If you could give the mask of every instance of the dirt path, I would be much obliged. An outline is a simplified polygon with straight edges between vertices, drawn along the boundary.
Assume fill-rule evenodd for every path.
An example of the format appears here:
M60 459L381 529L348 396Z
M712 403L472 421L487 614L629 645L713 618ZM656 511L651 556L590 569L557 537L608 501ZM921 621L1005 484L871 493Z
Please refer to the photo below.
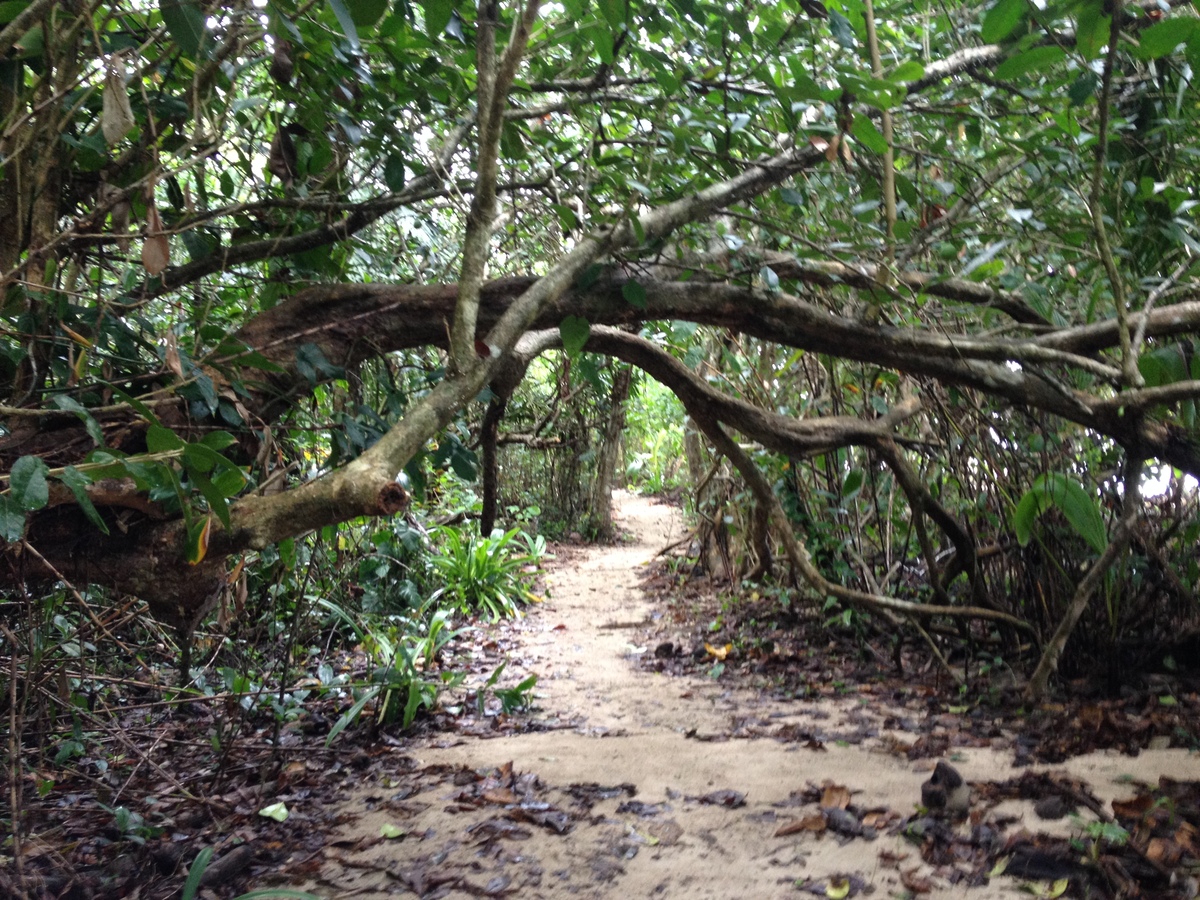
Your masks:
M901 716L873 696L821 702L772 700L707 679L658 676L634 666L629 656L653 651L654 641L639 646L656 613L638 588L640 570L683 529L677 512L650 499L622 495L617 520L636 540L613 547L593 548L556 566L548 578L551 598L525 620L515 660L539 675L535 718L556 727L540 732L478 739L453 735L393 746L374 769L383 772L344 805L349 822L311 889L330 897L434 897L511 896L523 898L771 898L838 895L845 878L851 895L901 896L918 887L931 899L1023 897L1016 879L996 878L972 889L948 883L954 868L923 863L918 847L892 829L913 814L933 760L913 763L893 752L897 740L914 741ZM1066 768L1087 783L1104 804L1129 793L1129 777L1154 783L1161 774L1200 780L1200 757L1180 750L1145 751L1138 758L1098 753L1072 760ZM844 786L879 834L846 838L823 827L775 836L787 822L821 822L817 800L824 785ZM966 779L983 782L1016 776L1008 751L967 748L953 758ZM1069 820L1047 823L1036 818L1028 801L1007 801L986 811L986 820L1043 832L1068 830ZM821 741L726 738L746 722L821 735ZM840 742L837 735L852 732L856 743ZM381 838L384 825L403 836ZM952 825L967 835L971 823Z

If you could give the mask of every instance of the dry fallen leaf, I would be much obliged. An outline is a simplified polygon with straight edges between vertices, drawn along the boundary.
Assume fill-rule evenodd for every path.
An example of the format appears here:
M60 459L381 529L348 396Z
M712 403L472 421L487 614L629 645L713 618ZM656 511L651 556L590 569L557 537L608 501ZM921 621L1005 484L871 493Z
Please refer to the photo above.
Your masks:
M886 809L876 809L864 813L862 820L863 825L874 829L878 831L884 829L893 821L897 821L901 818L899 814L892 810Z
M745 805L745 794L731 789L719 789L698 797L688 799L694 799L703 804L710 805L724 806L730 808L738 808Z
M142 261L147 273L153 276L161 274L169 264L169 240L163 232L162 220L155 205L151 203L147 209L147 218L146 223L147 233L142 252Z
M480 798L486 802L502 805L519 803L519 799L515 793L511 790L506 788L498 788L484 791Z
M1150 839L1145 852L1146 858L1153 862L1169 867L1177 866L1182 858L1183 854L1182 848L1174 842L1163 838L1155 837Z
M732 643L728 643L722 646L717 647L705 641L704 647L708 654L720 661L724 661L732 649Z
M930 878L924 876L920 876L917 869L914 868L906 871L901 870L901 880L907 890L915 894L921 894L928 893L933 889L933 884Z
M790 820L779 827L774 836L781 837L803 832L810 832L819 833L824 831L826 827L825 817L818 812L799 819Z
M179 378L183 378L183 371L176 337L173 331L167 329L165 340L166 345L164 355L164 362L168 369Z
M657 839L661 846L671 846L677 843L684 833L683 828L674 820L667 820L659 822L653 822L647 825L645 830L651 835Z
M822 796L819 805L826 808L846 809L849 804L851 797L849 789L842 785L837 785L827 782L823 787Z
M842 142L840 134L835 136L828 143L824 149L824 154L827 161L834 162L837 160L839 146Z
M291 46L290 42L276 38L269 73L273 80L284 86L289 86L293 77L295 65L291 55Z
M123 60L118 53L107 63L102 102L101 129L108 145L116 144L137 126L131 107L125 82L125 69Z

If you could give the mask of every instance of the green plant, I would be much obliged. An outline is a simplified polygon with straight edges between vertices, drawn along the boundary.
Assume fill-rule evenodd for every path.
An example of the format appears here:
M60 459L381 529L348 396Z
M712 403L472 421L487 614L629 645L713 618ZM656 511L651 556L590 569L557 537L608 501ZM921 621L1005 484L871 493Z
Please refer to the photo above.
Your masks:
M198 891L213 854L213 848L205 848L198 853L190 868L181 895L181 900L194 900ZM322 900L316 895L291 888L270 888L247 892L238 896L233 900L267 900L272 897L281 900Z
M487 694L489 689L500 703L502 714L507 715L530 708L533 698L532 691L538 680L537 674L530 675L513 687L499 688L494 687L508 664L506 660L496 667L483 686L476 694L476 701L478 712L481 716L485 714Z
M391 724L399 720L403 728L409 727L421 709L434 707L442 691L459 685L464 677L462 673L436 671L442 649L465 630L450 628L450 611L437 607L432 598L410 616L392 616L379 620L369 617L354 619L341 606L320 598L317 603L349 626L372 658L374 666L369 682L351 686L351 691L359 692L354 703L336 722L326 740L327 747L357 719L369 703L376 702L376 722L381 725Z
M488 538L473 536L465 537L458 529L444 528L439 531L440 549L431 559L432 566L444 585L434 594L434 598L444 599L462 613L486 613L494 621L519 614L519 602L533 598L525 586L528 570L536 567L541 557L545 555L545 542L541 537L531 538L515 528L505 532L496 529ZM522 540L526 547L518 548Z
M537 674L532 674L511 688L494 688L494 693L501 704L502 712L507 715L517 711L528 709L532 705L533 695L532 691L538 680Z
M145 843L147 839L158 837L162 832L161 828L148 825L143 816L123 806L113 808L102 805L102 807L114 815L114 827L123 839L140 845Z
M1072 846L1080 852L1086 853L1093 863L1098 860L1101 848L1106 843L1115 846L1123 846L1130 837L1128 830L1116 823L1096 820L1085 823L1080 816L1074 815L1071 822L1080 831L1080 837L1072 840Z

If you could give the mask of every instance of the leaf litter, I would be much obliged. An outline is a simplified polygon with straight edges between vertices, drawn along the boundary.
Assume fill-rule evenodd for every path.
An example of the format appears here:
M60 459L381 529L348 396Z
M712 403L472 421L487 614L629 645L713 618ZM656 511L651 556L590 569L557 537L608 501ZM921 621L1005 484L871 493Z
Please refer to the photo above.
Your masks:
M95 774L56 784L52 804L30 810L44 825L24 846L24 861L47 897L170 897L199 849L211 846L221 879L205 884L203 897L231 897L250 888L297 887L321 896L728 897L907 895L978 900L1014 896L1194 897L1200 862L1200 762L1195 753L1199 703L1194 688L1180 686L1166 705L1153 690L1129 690L1116 700L1074 691L1072 700L1018 715L1000 685L975 684L996 703L962 703L938 672L901 653L901 672L884 652L864 656L859 635L833 635L801 612L748 602L729 612L715 587L697 578L680 585L668 563L652 559L678 526L673 509L626 495L619 510L635 538L608 548L558 548L550 599L522 619L485 626L459 642L454 666L468 669L467 685L481 685L503 663L517 682L537 674L532 709L511 709L478 688L448 700L407 734L384 727L350 730L329 750L323 738L344 709L317 703L280 731L248 714L219 767L203 734L219 725L210 706L128 711L124 724L131 745L170 747L169 756L131 753L114 791L98 793ZM921 786L938 759L952 760L974 790L968 815L923 810ZM120 803L147 816L114 831L112 810ZM370 660L351 651L338 664L347 672L366 671ZM283 822L259 814L272 808L288 811Z

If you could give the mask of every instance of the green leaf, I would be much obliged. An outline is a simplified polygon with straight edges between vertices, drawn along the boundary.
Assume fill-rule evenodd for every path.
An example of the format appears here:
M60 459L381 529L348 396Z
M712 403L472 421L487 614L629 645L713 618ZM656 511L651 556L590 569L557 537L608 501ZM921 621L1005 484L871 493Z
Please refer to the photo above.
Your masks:
M329 5L349 43L356 48L361 46L354 20L343 0L328 0Z
M12 466L9 483L11 500L22 510L29 511L43 508L49 500L48 484L46 479L47 467L43 460L35 456L23 456Z
M89 436L97 446L104 446L104 437L101 427L87 408L69 396L60 394L53 397L52 401L58 408L75 413L82 421Z
M615 44L612 31L600 23L596 23L587 30L598 58L602 64L611 65L615 60L615 54L614 50Z
M1073 82L1068 89L1068 97L1072 106L1080 106L1087 102L1094 95L1100 83L1097 75L1089 69Z
M1019 543L1023 546L1028 544L1032 535L1032 526L1037 517L1052 506L1057 507L1064 515L1071 527L1097 552L1102 552L1107 544L1106 530L1096 500L1078 484L1069 480L1062 473L1045 473L1037 478L1018 503L1013 515L1013 524Z
M152 424L147 431L146 437L147 449L152 453L161 453L182 450L186 443L169 429L157 424Z
M401 838L407 834L406 830L392 823L384 823L380 828L380 833L383 838L391 840Z
M231 528L231 523L227 500L224 494L205 473L189 468L188 473L191 484L198 490L208 503L210 509L227 529Z
M64 469L59 478L72 492L78 504L90 521L105 534L109 534L109 529L103 519L99 514L86 491L87 486L93 482L85 473L81 472L71 465Z
M864 471L860 468L854 468L848 472L842 486L842 494L845 499L851 499L858 494L864 482Z
M171 37L185 54L193 58L198 56L206 37L204 12L194 0L160 0L160 11Z
M204 873L208 866L214 851L212 847L206 847L198 853L188 871L188 875L182 891L181 900L193 900L200 887L200 883Z
M189 565L196 565L203 561L207 553L211 531L212 516L205 516L188 523L185 550L185 558Z
M218 452L232 445L236 440L234 436L228 432L221 430L208 433L201 439L200 443L206 447Z
M1111 16L1104 14L1104 0L1089 0L1080 11L1077 21L1076 36L1076 51L1087 60L1095 59L1108 43L1111 25Z
M375 25L386 11L388 7L388 0L347 0L349 11L354 23L359 27L370 27Z
M798 207L805 205L804 196L794 189L790 188L781 188L779 192L780 199L786 204Z
M836 10L830 9L829 14L829 21L831 32L838 44L849 50L855 49L857 45L857 40L852 25L846 17Z
M453 14L453 3L449 0L422 0L421 4L424 14L426 33L430 38L436 39L443 33L450 22Z
M1010 35L1020 22L1026 10L1026 0L999 0L985 15L982 23L980 36L983 41L990 44L999 42Z
M158 420L156 416L147 405L116 387L114 385L111 389L114 396L122 402L128 404L148 421L157 424Z
M877 154L884 154L887 149L887 143L884 137L867 116L860 114L856 114L852 126L851 133L866 148Z
M387 186L393 193L401 191L405 184L406 175L403 155L394 152L388 156L384 168L384 179Z
M14 542L20 540L24 532L25 520L25 512L7 495L0 495L0 537L9 542Z
M258 812L260 816L272 819L277 822L283 823L289 816L289 811L285 803L281 801L261 808Z
M343 714L331 729L325 743L325 747L330 747L339 734L356 719L368 702L376 698L383 690L383 686L374 686L366 691L353 705L347 712Z
M1164 56L1172 52L1178 45L1187 43L1200 25L1200 19L1177 17L1158 22L1139 34L1139 45L1135 54L1142 59L1152 59Z
M579 227L579 223L576 213L571 207L564 204L550 204L558 218L560 226L564 233L568 233L575 230Z
M923 77L925 73L925 67L920 63L914 60L911 60L900 65L892 72L888 76L888 80L895 83L904 84L909 82L916 81Z
M0 25L6 25L11 21L29 5L29 0L6 0L6 2L0 2Z
M232 498L242 490L247 481L245 474L238 468L234 467L225 469L217 474L212 479L212 484L224 498Z
M1031 539L1033 523L1041 511L1038 495L1032 491L1027 491L1015 507L1013 515L1013 527L1020 546L1027 546Z
M640 310L645 310L647 306L647 295L644 287L639 282L632 280L628 280L622 287L622 294L625 300L633 307Z
M996 79L1010 79L1019 77L1036 70L1046 68L1059 62L1065 58L1066 54L1062 48L1053 46L1039 46L1011 56L998 66L995 72Z
M990 245L966 263L960 273L960 277L967 277L977 270L994 259L998 253L1012 242L1006 239L994 243Z
M474 452L458 443L449 457L449 461L452 469L458 477L468 482L474 481L477 474L477 460Z
M574 315L563 318L559 328L564 350L571 357L575 357L581 352L590 335L590 323L585 319Z
M597 4L610 28L614 32L619 32L625 27L626 0L597 0Z
M221 456L210 448L199 443L189 443L184 446L182 461L189 472L198 472L205 474L212 472L216 467Z
M824 99L822 89L805 68L802 61L799 57L793 57L787 61L791 77L791 94L795 99L820 101Z

